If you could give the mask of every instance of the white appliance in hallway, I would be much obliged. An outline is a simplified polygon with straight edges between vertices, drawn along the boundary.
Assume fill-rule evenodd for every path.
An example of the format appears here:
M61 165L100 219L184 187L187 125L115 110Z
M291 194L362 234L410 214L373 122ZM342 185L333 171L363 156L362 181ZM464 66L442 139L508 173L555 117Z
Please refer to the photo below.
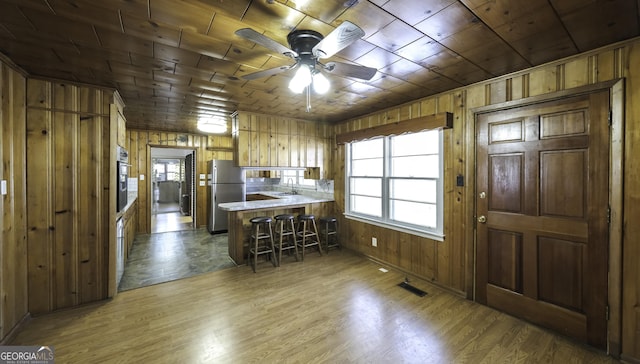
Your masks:
M226 232L228 228L228 212L220 210L217 206L221 203L245 201L246 188L245 181L245 171L234 165L234 161L224 160L212 160L207 163L208 182L207 195L207 202L208 221L207 228L210 233Z
M117 219L116 226L116 273L116 287L118 287L123 275L124 271L124 254L125 250L124 243L124 222L122 217Z

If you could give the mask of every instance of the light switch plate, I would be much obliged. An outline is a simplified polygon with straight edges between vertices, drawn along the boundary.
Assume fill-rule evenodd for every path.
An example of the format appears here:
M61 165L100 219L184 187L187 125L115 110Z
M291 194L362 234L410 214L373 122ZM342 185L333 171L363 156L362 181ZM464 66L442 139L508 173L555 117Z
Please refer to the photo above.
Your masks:
M6 180L2 180L0 184L0 189L1 195L7 195L7 182Z
M199 174L199 179L202 180L206 178L206 175L204 174Z
M144 174L140 174L139 177L139 178L141 181L145 179L145 178Z
M200 180L202 181L199 181L199 186L205 186L206 184L204 180Z

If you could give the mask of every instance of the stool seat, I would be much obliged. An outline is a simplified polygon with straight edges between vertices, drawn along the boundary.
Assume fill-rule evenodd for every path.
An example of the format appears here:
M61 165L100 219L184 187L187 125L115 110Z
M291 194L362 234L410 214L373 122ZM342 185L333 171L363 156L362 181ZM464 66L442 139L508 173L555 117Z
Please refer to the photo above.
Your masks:
M315 219L315 216L312 214L302 214L297 217L301 220L311 220Z
M275 268L278 264L276 260L274 242L272 228L271 229L272 218L267 216L253 217L249 220L252 224L251 228L250 247L247 258L247 264L252 263L252 268L255 274L257 265L257 260L259 255L266 254L269 259Z
M270 223L272 222L272 218L270 217L253 217L255 218L251 218L250 221L252 223Z
M275 216L276 221L285 220L292 220L294 219L294 215L288 214L282 214Z
M323 217L318 220L321 222L330 222L332 223L337 222L337 219L334 217Z

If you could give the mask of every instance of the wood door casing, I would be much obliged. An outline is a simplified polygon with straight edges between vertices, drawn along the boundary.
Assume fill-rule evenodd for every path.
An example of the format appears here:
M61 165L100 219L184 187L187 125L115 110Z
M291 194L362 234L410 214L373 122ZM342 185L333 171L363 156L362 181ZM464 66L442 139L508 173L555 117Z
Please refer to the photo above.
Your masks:
M476 202L477 216L486 216L486 223L477 223L477 244L476 301L558 331L600 348L606 348L607 327L606 323L608 255L609 95L608 90L584 95L506 110L480 114L477 118L477 191Z

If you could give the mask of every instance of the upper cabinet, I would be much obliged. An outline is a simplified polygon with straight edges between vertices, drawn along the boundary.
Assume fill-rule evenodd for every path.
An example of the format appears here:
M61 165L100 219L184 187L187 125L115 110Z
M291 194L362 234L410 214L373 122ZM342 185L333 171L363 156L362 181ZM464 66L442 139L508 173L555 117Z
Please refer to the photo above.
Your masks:
M116 140L118 145L125 147L127 138L126 133L126 120L124 116L124 103L118 91L115 91L113 97L113 102L111 105L110 116L113 122L117 129L117 138Z
M242 167L320 167L320 177L330 179L331 147L330 127L328 124L276 116L239 111L234 114L232 122L235 153L234 154L237 164Z

